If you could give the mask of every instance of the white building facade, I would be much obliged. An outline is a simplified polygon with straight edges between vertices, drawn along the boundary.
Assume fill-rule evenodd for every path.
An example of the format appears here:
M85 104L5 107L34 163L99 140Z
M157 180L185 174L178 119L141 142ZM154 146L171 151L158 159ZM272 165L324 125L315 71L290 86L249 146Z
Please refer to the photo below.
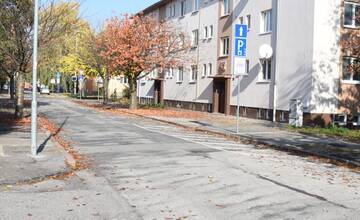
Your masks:
M354 96L359 92L360 77L353 73L343 75L347 70L344 65L355 59L340 46L342 37L358 27L355 17L359 4L358 0L347 1L341 0L190 0L169 0L160 2L144 10L145 14L157 12L159 16L185 32L192 38L197 35L198 42L188 54L195 60L180 69L180 77L183 69L183 76L179 78L179 68L172 70L163 77L160 86L156 84L156 80L146 80L141 83L141 97L154 99L156 90L163 89L161 99L166 105L204 111L235 114L238 94L240 98L240 115L247 117L278 121L288 121L290 100L295 99L300 100L303 106L305 123L329 124L340 114L344 113L357 121L357 103L359 97L350 97L350 93ZM232 63L233 55L233 26L240 23L248 25L248 40L246 76L241 77L239 95L237 87L237 79L232 75L233 71ZM259 49L263 44L272 47L273 53L271 59L261 59ZM356 104L348 104L350 100Z

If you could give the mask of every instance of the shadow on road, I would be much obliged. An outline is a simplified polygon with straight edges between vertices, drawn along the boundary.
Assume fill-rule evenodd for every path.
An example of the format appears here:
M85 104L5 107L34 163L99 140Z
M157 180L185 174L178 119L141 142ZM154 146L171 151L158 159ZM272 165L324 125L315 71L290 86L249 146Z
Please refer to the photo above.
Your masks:
M41 153L45 148L46 145L51 138L59 134L59 133L63 127L66 123L69 117L66 117L65 120L64 120L56 131L56 132L49 135L49 137L48 137L44 140L42 144L40 144L37 150L37 154Z

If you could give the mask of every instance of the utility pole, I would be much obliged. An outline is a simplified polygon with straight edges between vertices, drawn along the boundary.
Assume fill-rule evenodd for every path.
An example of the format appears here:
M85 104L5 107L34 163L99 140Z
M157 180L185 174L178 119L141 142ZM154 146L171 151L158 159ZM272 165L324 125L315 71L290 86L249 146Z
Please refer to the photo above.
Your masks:
M32 102L31 123L31 152L32 156L36 156L37 154L37 96L37 62L38 56L37 58L38 48L38 20L39 22L38 16L39 0L34 0L34 25L33 29L34 33L33 40L33 56L32 85Z

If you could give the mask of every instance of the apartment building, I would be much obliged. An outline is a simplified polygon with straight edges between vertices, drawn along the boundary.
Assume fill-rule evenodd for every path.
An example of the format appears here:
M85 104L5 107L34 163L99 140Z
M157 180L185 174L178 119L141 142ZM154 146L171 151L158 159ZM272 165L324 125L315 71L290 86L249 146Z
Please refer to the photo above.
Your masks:
M349 63L355 60L341 45L341 40L345 35L357 30L358 26L355 17L359 7L359 0L250 0L163 0L144 10L145 14L155 16L160 20L168 22L186 32L193 40L194 46L188 53L195 61L181 67L172 69L163 76L154 75L140 82L139 96L143 99L154 100L172 106L204 111L232 114L236 114L237 98L239 94L240 115L247 117L286 122L289 118L289 111L292 100L296 99L302 103L304 114L304 123L309 124L328 124L334 121L347 119L357 123L360 77L348 71ZM247 76L240 76L240 93L237 92L238 81L233 74L233 34L234 24L248 24L248 44L246 66ZM265 60L259 55L259 48L265 45L272 47L273 55Z

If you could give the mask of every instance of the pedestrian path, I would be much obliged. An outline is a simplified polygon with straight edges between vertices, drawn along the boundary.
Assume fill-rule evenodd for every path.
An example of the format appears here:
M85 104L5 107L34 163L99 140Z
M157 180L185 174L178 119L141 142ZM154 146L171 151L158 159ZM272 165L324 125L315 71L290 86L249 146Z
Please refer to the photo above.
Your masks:
M38 157L32 157L30 150L30 130L28 126L19 126L10 128L3 124L0 124L0 185L11 185L24 182L35 181L51 176L65 173L70 171L65 162L65 151L63 151L50 139L50 135L42 131L38 131L38 142L41 147L39 149L39 153Z

